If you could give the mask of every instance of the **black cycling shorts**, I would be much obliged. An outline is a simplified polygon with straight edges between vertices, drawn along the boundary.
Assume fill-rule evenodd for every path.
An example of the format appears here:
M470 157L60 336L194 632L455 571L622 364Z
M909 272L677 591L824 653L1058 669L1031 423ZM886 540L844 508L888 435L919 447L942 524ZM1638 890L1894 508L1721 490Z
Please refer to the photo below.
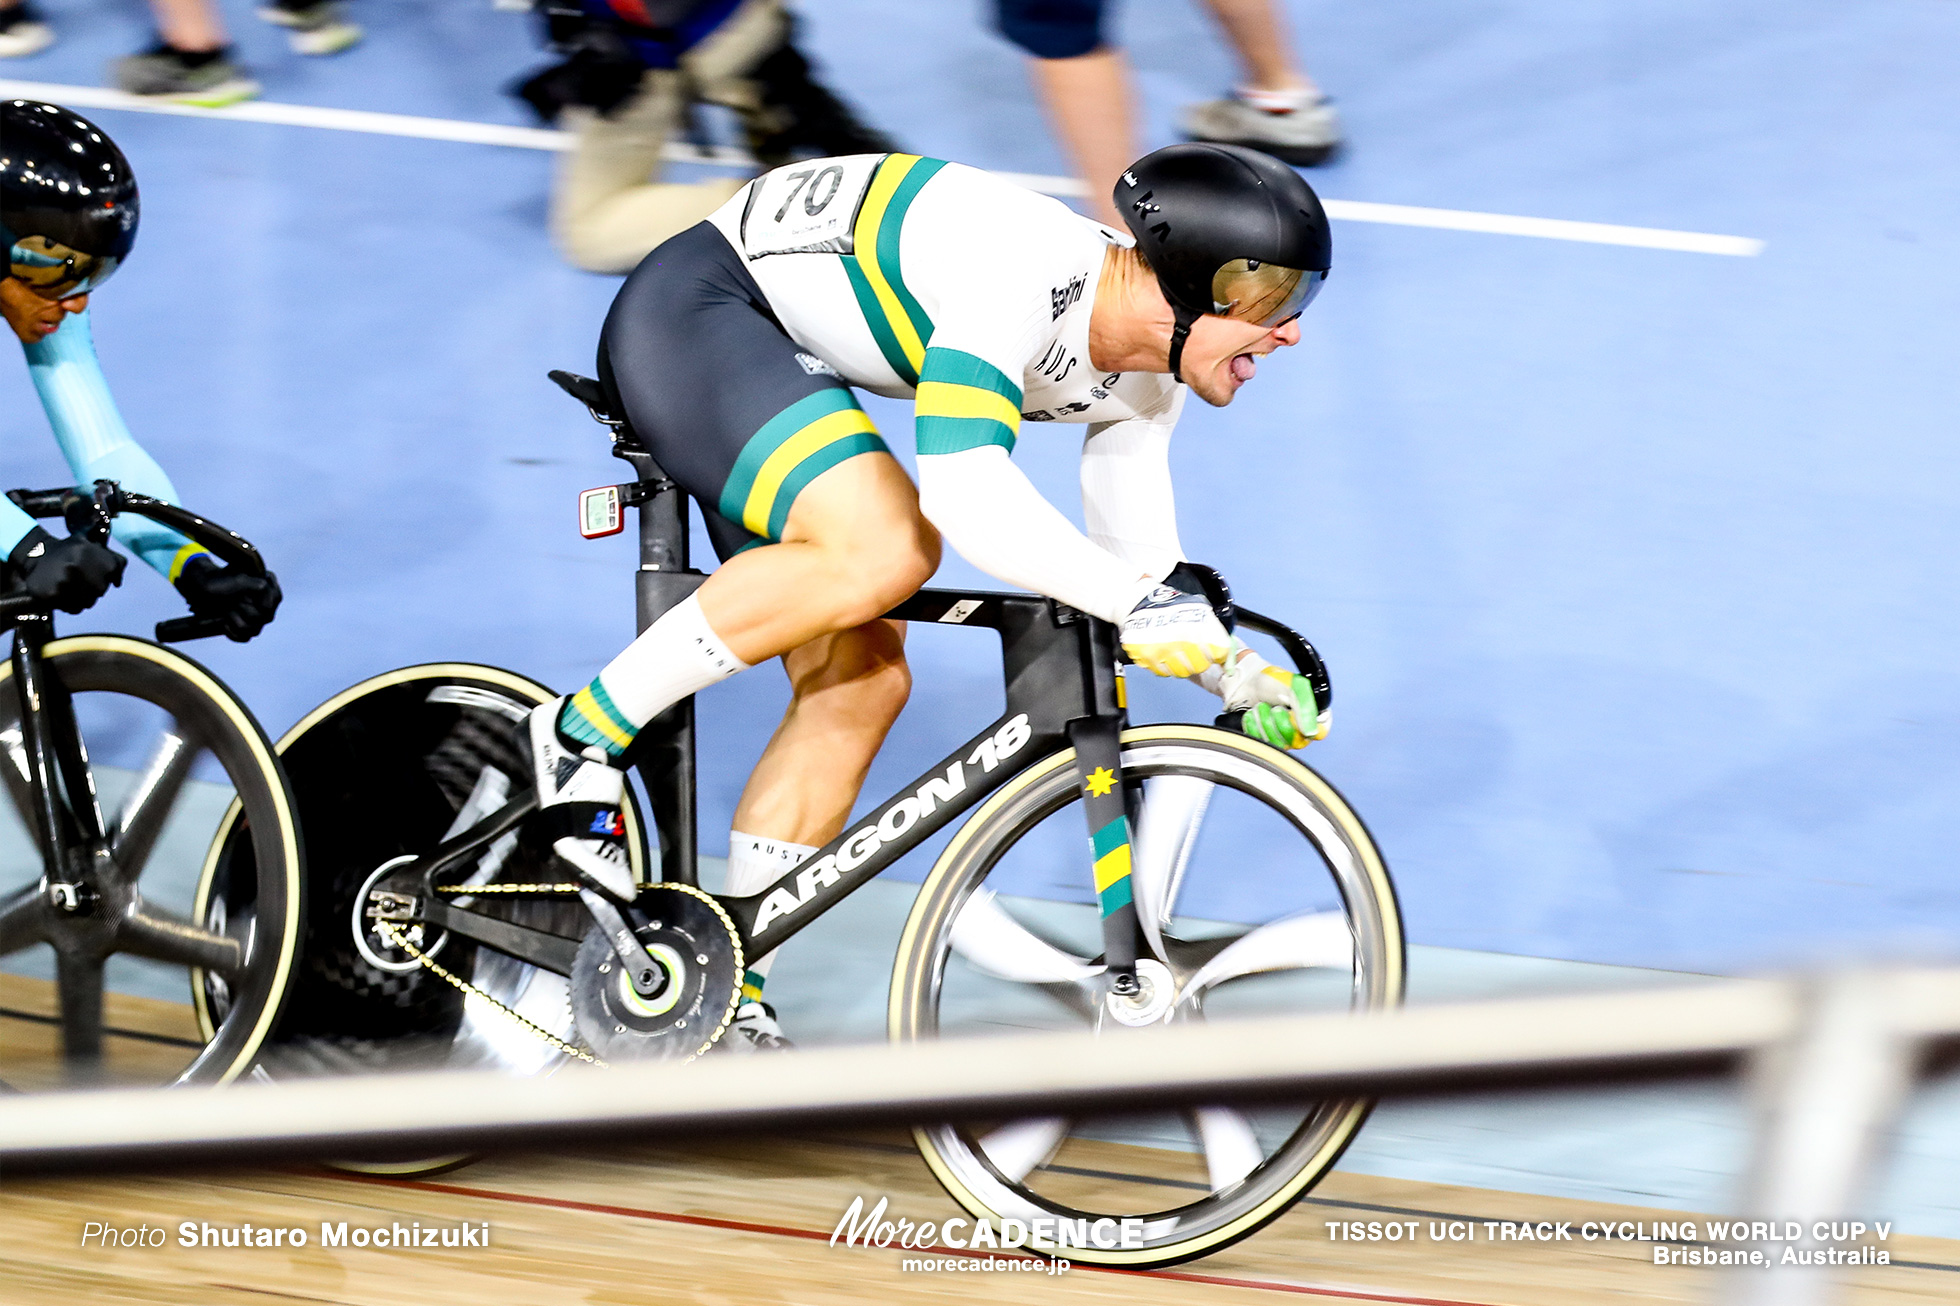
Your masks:
M621 411L662 468L698 502L717 552L724 560L742 548L778 540L797 494L821 473L857 454L889 451L850 391L826 363L800 348L783 330L738 253L715 227L704 221L657 247L629 276L608 313L597 352L600 378L620 403Z

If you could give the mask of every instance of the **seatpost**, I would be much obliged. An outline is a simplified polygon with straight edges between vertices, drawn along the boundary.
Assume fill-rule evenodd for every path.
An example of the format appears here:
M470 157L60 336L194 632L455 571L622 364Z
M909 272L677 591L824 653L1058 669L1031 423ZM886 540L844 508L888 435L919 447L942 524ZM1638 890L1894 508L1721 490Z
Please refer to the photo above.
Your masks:
M694 702L691 696L655 717L638 735L627 757L639 769L650 799L660 844L662 880L698 884ZM640 556L636 587L637 629L642 632L699 587L703 576L690 568L686 494L665 473L630 433L623 430L613 452L635 468L644 497L637 500L640 516Z

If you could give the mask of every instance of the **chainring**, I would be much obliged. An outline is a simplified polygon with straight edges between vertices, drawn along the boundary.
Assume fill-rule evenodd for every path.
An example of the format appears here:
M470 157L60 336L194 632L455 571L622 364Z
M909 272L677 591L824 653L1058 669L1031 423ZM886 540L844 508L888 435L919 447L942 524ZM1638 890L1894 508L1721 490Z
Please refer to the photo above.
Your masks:
M665 982L653 996L640 995L626 976L609 939L596 925L587 932L576 953L568 997L579 1034L594 1055L607 1062L638 1060L690 1060L708 1050L725 1032L739 1004L744 961L739 932L721 905L699 888L667 882L643 889L635 906L650 924L635 932Z

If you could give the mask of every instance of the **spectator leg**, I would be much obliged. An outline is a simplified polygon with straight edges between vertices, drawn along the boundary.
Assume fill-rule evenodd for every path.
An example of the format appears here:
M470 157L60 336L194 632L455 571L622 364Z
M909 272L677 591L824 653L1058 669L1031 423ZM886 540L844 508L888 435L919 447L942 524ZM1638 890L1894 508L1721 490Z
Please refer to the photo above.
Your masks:
M1098 220L1123 231L1125 225L1113 206L1112 194L1118 175L1136 159L1133 99L1127 62L1120 49L1105 46L1074 58L1030 59L1031 74L1048 113L1078 176L1088 182L1088 211Z
M1319 90L1310 76L1298 63L1276 0L1205 0L1241 62L1245 89L1262 91Z
M229 44L227 33L213 0L150 0L159 34L172 49L192 53L220 50Z

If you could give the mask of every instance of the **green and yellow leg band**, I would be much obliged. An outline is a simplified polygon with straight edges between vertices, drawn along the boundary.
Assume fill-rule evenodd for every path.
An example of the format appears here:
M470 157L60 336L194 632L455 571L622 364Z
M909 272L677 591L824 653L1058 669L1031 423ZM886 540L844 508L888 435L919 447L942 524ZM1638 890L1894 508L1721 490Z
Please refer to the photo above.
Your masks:
M769 541L778 541L796 497L806 485L833 466L861 453L889 451L847 388L828 386L791 405L765 424L745 445L723 489L717 507L721 515Z

